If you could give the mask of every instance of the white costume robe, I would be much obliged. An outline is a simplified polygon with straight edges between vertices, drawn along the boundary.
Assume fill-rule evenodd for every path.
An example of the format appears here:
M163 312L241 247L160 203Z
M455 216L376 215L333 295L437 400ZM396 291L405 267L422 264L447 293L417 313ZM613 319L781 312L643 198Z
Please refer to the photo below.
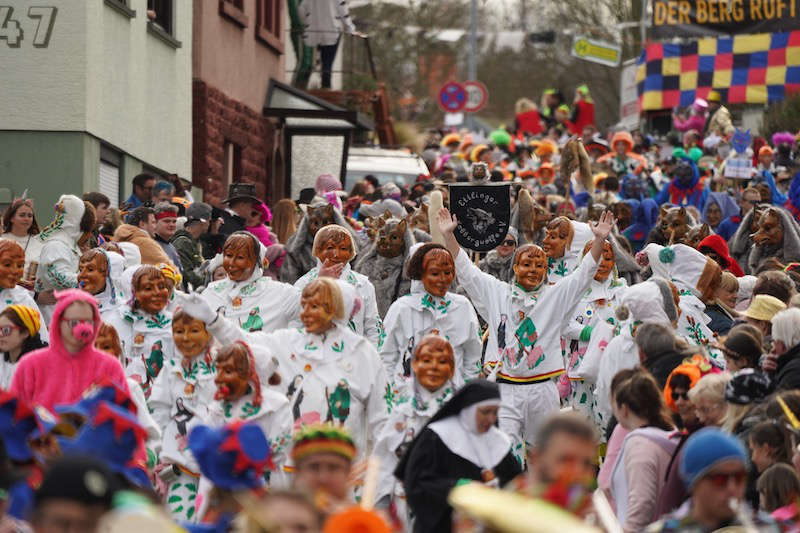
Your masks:
M244 330L270 332L288 327L290 323L300 315L300 293L292 286L263 276L260 268L255 268L253 274L244 281L236 282L226 278L211 283L201 294L214 310L222 308L225 317L234 321Z
M151 388L161 369L175 353L172 331L172 315L165 310L154 315L147 313L140 309L133 310L128 306L121 306L115 314L109 315L108 323L115 327L119 337L125 359L125 365L126 375L141 385L147 397L149 397Z
M281 384L276 388L285 394L290 404L295 427L326 421L344 425L350 432L361 455L368 455L371 449L368 445L379 433L388 415L388 398L385 372L375 349L370 342L341 325L336 325L322 335L308 333L302 328L284 329L268 334L261 332L246 332L233 323L218 317L207 329L224 345L240 339L269 352L278 364L277 371L281 377ZM265 363L256 361L260 368Z
M590 286L585 292L572 314L573 319L563 333L569 345L568 353L567 372L559 378L559 389L562 399L576 410L586 415L589 420L596 421L595 411L596 399L594 395L594 383L579 376L576 371L580 366L586 353L592 333L596 326L601 323L616 324L615 310L619 304L619 297L626 288L625 279L614 279L613 275L603 282L599 282L593 279Z
M349 325L352 330L368 339L378 350L382 346L385 337L384 326L378 311L374 287L366 275L353 271L349 263L343 269L339 279L346 282L353 287L362 301L362 305L351 319ZM317 266L309 271L295 282L294 287L301 292L308 284L317 279L319 275L320 262L317 258ZM298 321L293 325L299 325Z
M482 346L478 319L471 303L466 297L449 292L442 298L436 297L426 292L420 282L413 282L411 293L396 300L389 308L384 324L386 331L386 340L381 348L380 353L389 381L396 384L410 378L411 374L411 364L414 348L423 336L434 332L446 338L453 347L455 363L454 382L459 386L479 375L481 368L481 358Z
M191 453L187 448L187 438L194 426L205 423L209 416L209 407L214 403L216 369L211 353L207 352L193 359L188 369L184 367L179 356L169 359L153 384L148 404L157 423L163 430L161 445L160 462L169 468L173 465L178 465L177 479L170 480L167 486L166 499L167 507L173 518L193 522L199 519L195 512L195 504L200 478L200 469Z
M483 272L470 261L466 253L460 251L455 261L456 271L460 285L466 292L489 328L489 337L485 357L485 366L494 367L503 400L499 414L499 427L513 439L512 451L522 464L524 456L524 443L533 441L538 425L548 414L560 408L558 391L552 379L565 371L561 347L561 335L571 318L570 314L591 282L598 265L590 253L586 255L574 273L550 287L527 292L516 284L510 285Z
M455 387L451 380L435 391L431 392L419 385L415 378L404 383L400 390L393 396L389 417L377 439L375 454L380 458L380 470L376 497L376 501L387 500L395 504L398 516L409 530L409 524L405 493L401 481L394 476L394 471L411 442L429 420L453 395Z

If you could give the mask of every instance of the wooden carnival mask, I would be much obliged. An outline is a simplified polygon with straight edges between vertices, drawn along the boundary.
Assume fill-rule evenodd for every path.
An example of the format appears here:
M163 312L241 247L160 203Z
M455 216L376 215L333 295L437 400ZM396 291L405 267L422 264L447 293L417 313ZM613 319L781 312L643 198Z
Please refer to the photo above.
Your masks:
M431 392L438 390L443 386L453 377L455 366L452 346L442 337L435 335L427 335L420 342L415 351L412 363L412 368L418 382L422 387Z
M21 281L24 274L25 260L25 253L21 246L15 242L7 239L0 239L0 289L12 289Z
M170 285L164 275L157 267L149 266L140 267L133 276L132 283L135 304L144 311L151 314L156 314L164 310L169 302L170 290Z
M447 250L440 248L434 248L425 253L422 263L422 272L421 281L426 291L432 295L441 298L445 296L451 285L455 277L455 266L451 255Z
M704 223L693 227L688 231L684 239L684 243L689 246L696 248L702 240L711 234L711 229L709 225Z
M530 245L518 249L513 268L515 275L516 282L526 291L534 290L542 284L547 274L548 258L542 248L534 245Z
M80 288L86 292L93 295L101 293L106 288L106 281L108 274L108 260L105 254L96 249L90 249L81 256L79 261L78 282Z
M227 273L229 279L235 282L243 281L249 278L253 273L256 266L258 254L255 248L256 240L247 235L239 234L233 234L227 239L223 248L223 267Z
M668 243L682 243L690 228L689 223L689 216L684 207L678 207L666 208L662 207L659 217L659 227L661 232L664 236Z
M570 221L565 216L559 216L553 220L547 225L546 234L542 244L542 248L548 257L555 259L563 257L571 243L574 234L574 230Z
M246 348L240 344L234 344L218 352L216 363L217 373L215 379L217 390L215 394L215 399L231 402L238 400L248 392L250 380L255 371L251 366L251 362Z

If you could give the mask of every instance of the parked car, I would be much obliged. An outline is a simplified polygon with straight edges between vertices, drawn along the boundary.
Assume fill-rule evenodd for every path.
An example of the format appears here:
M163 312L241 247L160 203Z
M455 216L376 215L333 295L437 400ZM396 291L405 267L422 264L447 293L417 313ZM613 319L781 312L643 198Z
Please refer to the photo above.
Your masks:
M393 182L401 186L414 184L420 174L426 175L430 172L420 156L403 150L378 148L374 147L350 147L346 167L346 179L344 185L345 191L350 191L357 182L363 180L366 175L374 175L381 184Z

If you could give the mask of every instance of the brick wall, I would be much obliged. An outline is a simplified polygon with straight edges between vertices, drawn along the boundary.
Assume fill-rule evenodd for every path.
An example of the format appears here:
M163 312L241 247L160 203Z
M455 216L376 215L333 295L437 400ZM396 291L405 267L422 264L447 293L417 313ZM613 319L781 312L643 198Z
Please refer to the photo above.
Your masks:
M224 151L225 141L230 141L241 147L241 181L255 184L259 195L270 205L280 198L283 190L282 181L276 177L283 175L281 153L273 154L277 132L274 125L260 113L235 100L228 98L224 93L196 78L193 82L193 145L192 178L195 185L204 189L206 202L216 206L226 196L227 190L223 180L225 156Z

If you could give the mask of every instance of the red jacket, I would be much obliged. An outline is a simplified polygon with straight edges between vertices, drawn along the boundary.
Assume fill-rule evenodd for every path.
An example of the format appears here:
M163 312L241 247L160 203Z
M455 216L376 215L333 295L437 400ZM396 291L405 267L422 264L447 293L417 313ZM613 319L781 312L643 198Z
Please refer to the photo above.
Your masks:
M575 112L573 116L573 133L577 135L581 134L584 127L590 125L594 125L595 121L595 112L594 103L583 100L578 100L575 104Z
M537 110L533 109L516 115L516 123L517 133L526 133L532 135L537 135L543 133L543 128L540 116Z

